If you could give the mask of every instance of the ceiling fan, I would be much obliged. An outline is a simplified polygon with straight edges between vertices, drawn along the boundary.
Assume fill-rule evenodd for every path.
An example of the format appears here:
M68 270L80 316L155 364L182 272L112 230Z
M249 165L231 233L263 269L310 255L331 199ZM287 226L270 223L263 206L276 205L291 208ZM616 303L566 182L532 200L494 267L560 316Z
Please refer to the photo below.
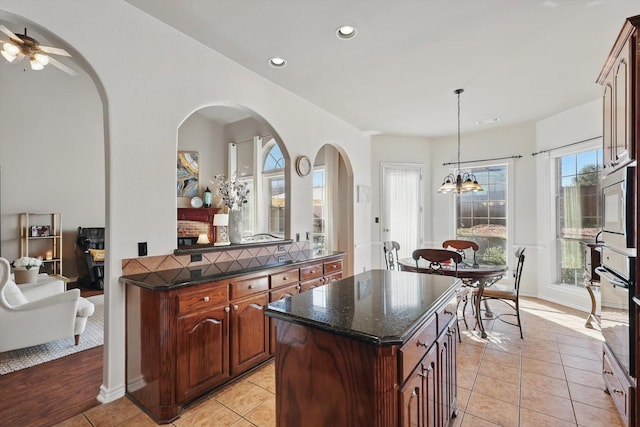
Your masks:
M51 55L57 55L71 57L71 55L64 49L48 46L40 45L34 38L27 36L27 29L24 30L24 34L15 34L4 25L0 24L0 31L9 37L9 41L0 40L1 49L0 54L9 62L18 62L25 57L29 59L32 70L42 70L46 65L50 64L71 75L77 75L76 71L52 57Z

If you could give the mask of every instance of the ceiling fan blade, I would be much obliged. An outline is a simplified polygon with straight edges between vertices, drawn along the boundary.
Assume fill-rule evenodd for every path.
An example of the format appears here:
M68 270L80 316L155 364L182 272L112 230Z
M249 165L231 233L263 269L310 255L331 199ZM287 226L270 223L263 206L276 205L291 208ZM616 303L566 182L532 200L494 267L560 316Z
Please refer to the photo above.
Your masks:
M61 48L59 48L48 46L44 46L40 45L39 48L44 52L51 54L59 55L64 56L71 57L71 55L65 50Z
M55 59L51 57L49 59L49 63L54 66L67 73L70 75L75 76L78 74L76 71L66 65Z
M0 31L4 33L8 36L10 37L10 39L18 42L21 44L23 44L23 40L11 31L5 26L1 24L0 25Z

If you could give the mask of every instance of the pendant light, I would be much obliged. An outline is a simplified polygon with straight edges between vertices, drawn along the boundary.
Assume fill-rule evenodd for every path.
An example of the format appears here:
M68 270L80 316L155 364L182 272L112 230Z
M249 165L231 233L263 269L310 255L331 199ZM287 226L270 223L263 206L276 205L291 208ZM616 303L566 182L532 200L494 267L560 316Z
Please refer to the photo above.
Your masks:
M452 192L457 193L472 191L473 192L483 191L482 186L477 181L475 175L467 173L461 174L460 165L460 98L460 94L464 92L464 89L456 89L453 93L457 95L457 106L458 110L457 123L457 175L449 174L444 178L442 186L438 190L439 193L448 193Z

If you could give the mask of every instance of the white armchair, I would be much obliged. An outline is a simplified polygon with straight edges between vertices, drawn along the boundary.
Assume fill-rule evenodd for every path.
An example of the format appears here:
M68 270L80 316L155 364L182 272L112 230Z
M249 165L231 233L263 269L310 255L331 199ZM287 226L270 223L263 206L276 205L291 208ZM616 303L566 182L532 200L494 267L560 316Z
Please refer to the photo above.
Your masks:
M94 305L89 301L81 297L79 289L65 290L65 284L60 280L54 280L28 284L18 286L12 279L10 272L10 263L5 259L0 257L0 353L7 351L41 344L60 339L74 336L76 346L79 342L80 334L84 331L88 317L94 313Z

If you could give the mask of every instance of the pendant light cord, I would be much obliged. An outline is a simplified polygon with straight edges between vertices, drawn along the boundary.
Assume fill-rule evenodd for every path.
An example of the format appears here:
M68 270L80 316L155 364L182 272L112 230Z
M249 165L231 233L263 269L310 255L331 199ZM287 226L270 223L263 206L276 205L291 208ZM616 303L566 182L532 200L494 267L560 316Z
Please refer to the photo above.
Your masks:
M461 149L460 136L460 95L463 90L459 89L454 92L456 92L458 97L457 108L457 139L458 149L457 153L458 167L458 174L460 174L460 153Z

